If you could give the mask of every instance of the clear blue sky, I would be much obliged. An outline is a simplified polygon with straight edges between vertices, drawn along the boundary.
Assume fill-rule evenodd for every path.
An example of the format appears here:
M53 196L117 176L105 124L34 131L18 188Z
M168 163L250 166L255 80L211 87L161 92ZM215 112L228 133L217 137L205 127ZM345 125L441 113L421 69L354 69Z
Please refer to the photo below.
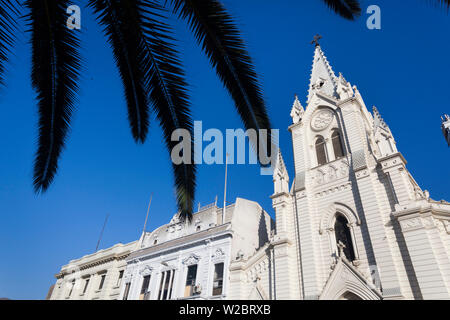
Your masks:
M160 129L156 121L152 122L148 141L143 145L134 144L128 127L122 89L109 48L88 10L82 9L83 54L87 67L82 80L79 106L74 116L69 141L61 159L59 173L49 191L42 195L34 195L32 187L32 163L36 147L37 123L35 95L30 86L30 53L27 34L21 33L8 70L7 87L0 90L0 296L15 299L43 299L60 267L70 260L93 252L106 214L111 214L100 248L138 239L143 225L149 196L154 193L148 228L152 229L168 221L176 210L169 157L162 142ZM225 4L237 19L263 83L264 92L273 126L280 129L280 143L292 179L293 175L291 140L287 127L291 122L289 115L295 93L305 103L314 47L309 44L315 33L323 34L322 47L336 72L342 72L348 81L358 86L368 106L376 105L393 132L399 149L408 161L408 168L422 188L430 190L432 199L450 199L450 172L449 168L450 150L446 145L440 130L440 115L445 112L450 113L449 62L450 43L449 39L450 17L443 10L430 6L424 0L402 1L363 1L364 12L369 4L378 4L382 11L382 30L367 30L365 14L355 22L349 22L337 17L319 1L279 0L226 0ZM203 120L203 128L238 128L242 127L231 100L183 24L177 24L176 28L190 85L194 120ZM228 201L240 197L257 201L273 216L270 197L273 190L271 177L259 175L259 167L252 165L234 165L229 167ZM216 194L222 202L224 165L203 165L198 168L197 201L206 204L214 201Z

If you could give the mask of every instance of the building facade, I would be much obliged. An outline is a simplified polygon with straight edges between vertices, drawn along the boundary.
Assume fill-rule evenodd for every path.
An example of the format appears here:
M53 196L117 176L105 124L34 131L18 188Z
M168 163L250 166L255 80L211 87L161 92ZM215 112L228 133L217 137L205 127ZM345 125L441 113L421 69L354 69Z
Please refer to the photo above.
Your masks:
M229 297L236 299L262 298L275 299L450 299L450 202L432 200L427 190L422 190L406 167L406 160L397 148L392 132L375 107L369 112L356 86L352 86L342 75L336 76L320 46L316 44L306 107L304 109L296 96L291 112L292 124L289 128L292 138L295 174L293 183L289 186L289 176L280 152L273 178L274 183L273 206L276 216L276 234L265 247L254 255L231 263L231 281L236 289Z
M126 244L117 244L111 247L69 262L70 263L62 267L60 272L54 276L58 279L51 292L49 300L117 300L119 296L122 285L126 264L125 260L132 251L136 249L137 241Z
M229 282L229 270L230 262L255 253L268 242L273 222L269 215L255 202L238 198L235 203L226 207L225 211L214 204L202 208L194 215L191 223L181 222L176 214L168 224L162 226L151 232L144 232L139 242L139 249L134 252L126 259L127 263L121 295L122 300L158 300L181 299L227 299L232 289Z
M156 300L179 299L340 299L344 300L419 299L450 299L450 203L431 199L428 190L422 190L406 167L405 157L399 151L392 132L376 107L369 111L359 91L340 74L336 76L320 46L316 44L307 100L305 109L296 96L290 114L293 123L288 127L292 137L294 172L292 182L280 151L273 175L274 192L271 198L276 218L274 226L269 216L257 203L239 198L224 210L214 204L200 210L194 216L191 224L183 223L175 215L169 223L151 232L145 232L137 242L120 248L122 253L102 252L73 261L81 270L81 276L76 278L65 267L61 271L51 297L59 299L86 298ZM60 290L62 283L73 283L91 276L93 291L83 297L83 291ZM110 291L98 292L104 272L110 276ZM109 261L110 256L122 257ZM122 277L120 288L116 281Z

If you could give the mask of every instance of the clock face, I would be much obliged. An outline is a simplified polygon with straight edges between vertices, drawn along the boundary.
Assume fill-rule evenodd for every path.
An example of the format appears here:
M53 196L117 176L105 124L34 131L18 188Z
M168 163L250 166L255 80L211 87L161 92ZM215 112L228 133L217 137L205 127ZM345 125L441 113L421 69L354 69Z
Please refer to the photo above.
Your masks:
M318 130L317 131L326 129L331 123L333 119L333 115L334 116L332 112L328 110L324 110L317 112L313 117L311 121L311 126L314 130Z

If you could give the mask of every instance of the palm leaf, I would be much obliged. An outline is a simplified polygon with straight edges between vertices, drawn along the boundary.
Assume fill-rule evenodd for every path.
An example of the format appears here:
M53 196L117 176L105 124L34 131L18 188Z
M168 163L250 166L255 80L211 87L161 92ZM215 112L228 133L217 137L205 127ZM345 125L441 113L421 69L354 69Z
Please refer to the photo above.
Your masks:
M188 129L192 134L192 123L189 112L189 104L186 89L187 85L175 50L172 44L173 39L169 33L170 27L162 21L165 19L163 9L158 3L152 1L130 0L120 0L112 4L108 1L91 1L90 5L94 7L101 17L101 22L105 27L114 49L119 69L128 71L121 74L132 73L135 77L131 80L137 85L131 85L129 80L123 76L125 87L137 87L141 96L139 109L147 111L147 103L151 104L163 130L163 134L169 153L177 143L171 141L171 134L177 129ZM191 219L192 213L195 189L195 167L192 161L191 164L173 164L178 207L181 217ZM130 117L133 129L135 118ZM125 62L124 56L133 61ZM136 101L128 101L129 107ZM132 66L131 70L127 70L128 66Z
M361 12L361 9L360 4L358 0L323 0L328 7L336 13L342 17L349 20L355 20L356 17L360 16Z
M113 50L113 54L117 65L124 88L128 111L128 117L133 137L135 141L143 143L147 136L149 124L149 112L147 95L145 85L145 76L142 69L143 63L141 38L135 30L134 27L138 18L127 8L135 5L135 1L131 1L129 6L123 0L89 0L89 6L93 8L99 22L104 28L104 32Z
M174 11L181 18L186 20L191 30L215 69L220 79L229 92L233 100L246 129L270 129L271 125L268 117L259 82L250 57L241 36L232 19L219 0L171 0ZM271 153L271 135L269 131L267 137L263 144L252 141L255 150L262 146L267 155Z
M31 33L32 53L32 84L37 93L39 122L38 148L34 165L34 185L36 192L45 191L52 181L57 171L60 154L64 147L76 98L78 88L77 83L80 68L79 43L76 32L69 30L66 25L66 10L70 3L66 0L27 0L26 5L30 11L27 17Z
M4 83L4 77L5 65L8 60L8 55L15 38L14 32L16 31L17 26L15 18L18 16L18 9L19 5L16 1L0 0L0 84L3 85Z
M165 142L170 153L176 143L170 140L172 133L177 129L185 129L189 131L192 138L192 124L189 100L186 90L187 85L184 78L184 73L180 66L177 52L171 42L173 40L169 34L169 27L161 21L161 16L155 17L153 9L156 4L142 1L138 1L147 14L141 16L144 23L143 31L148 61L147 70L150 75L148 87L153 108L163 130ZM190 163L172 164L175 178L176 192L179 214L183 221L187 217L191 222L195 194L196 168L194 164L193 152L191 152ZM193 150L193 141L190 140L191 150Z
M443 7L445 7L447 9L447 13L450 8L450 0L428 0L428 2L432 2L437 5Z

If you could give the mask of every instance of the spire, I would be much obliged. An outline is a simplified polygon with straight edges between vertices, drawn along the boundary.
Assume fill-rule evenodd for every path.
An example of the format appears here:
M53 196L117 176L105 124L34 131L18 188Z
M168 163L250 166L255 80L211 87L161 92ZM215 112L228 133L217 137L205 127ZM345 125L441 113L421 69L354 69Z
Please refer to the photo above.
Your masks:
M299 100L297 95L295 95L295 99L292 107L290 115L292 118L294 124L300 121L304 113L304 109Z
M373 108L373 115L374 119L373 124L374 132L376 133L378 128L381 128L388 132L389 134L391 133L389 127L381 116L378 110L374 105Z
M318 42L314 42L315 44L315 48L314 57L311 74L308 95L308 104L315 91L319 91L329 96L333 97L338 98L337 91L336 93L338 80L331 67Z
M373 106L373 133L375 138L375 142L378 146L380 154L382 157L398 152L394 138L389 127L383 119L375 106ZM377 153L375 149L375 155Z
M273 175L274 189L274 194L285 193L289 193L289 177L280 149L278 149L277 161Z

